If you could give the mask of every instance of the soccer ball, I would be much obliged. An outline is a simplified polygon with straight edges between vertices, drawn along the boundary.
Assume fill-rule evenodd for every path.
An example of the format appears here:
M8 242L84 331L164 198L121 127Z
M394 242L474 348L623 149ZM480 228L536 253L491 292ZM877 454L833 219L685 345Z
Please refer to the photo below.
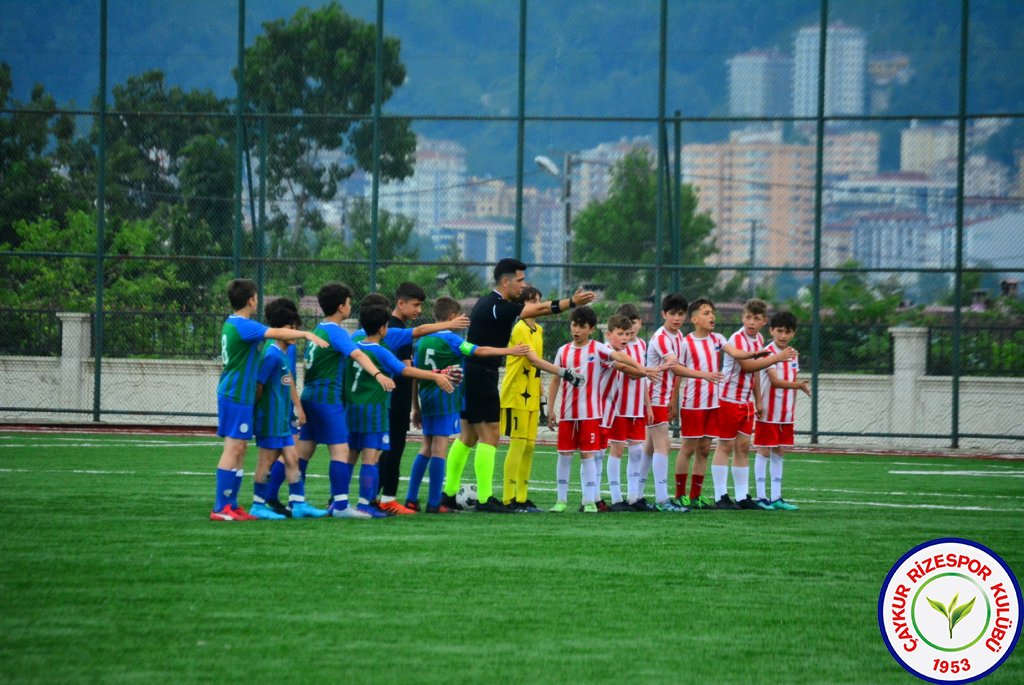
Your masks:
M478 494L476 484L468 484L461 486L456 495L456 503L463 509L471 509L478 502Z

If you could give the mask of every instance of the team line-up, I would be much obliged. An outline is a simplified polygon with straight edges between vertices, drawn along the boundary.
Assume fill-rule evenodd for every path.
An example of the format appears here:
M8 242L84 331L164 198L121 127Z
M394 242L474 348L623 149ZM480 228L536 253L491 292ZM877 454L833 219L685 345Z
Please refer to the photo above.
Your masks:
M467 510L490 513L541 512L529 497L529 482L541 410L541 371L552 374L547 388L548 426L557 430L557 500L550 512L567 512L572 458L579 452L582 513L644 511L679 513L702 509L797 510L782 497L783 456L793 442L796 391L811 392L806 381L798 380L798 354L790 345L798 324L792 312L780 311L768 318L767 303L753 298L744 305L741 328L727 338L715 331L715 305L703 297L692 302L675 292L661 300L662 325L647 342L639 337L640 313L636 305L624 304L607 321L606 343L590 339L599 321L590 305L596 294L581 290L566 299L542 301L540 291L526 284L526 263L506 257L494 267L494 290L479 299L467 318L454 298L439 297L433 307L435 323L405 327L420 315L427 296L418 284L401 283L392 302L376 292L360 300L359 330L350 335L342 325L352 310L352 291L341 283L327 283L316 295L324 317L312 331L302 331L297 304L283 297L266 304L264 325L255 321L258 288L250 279L234 279L226 292L234 313L223 324L221 342L223 369L218 386L218 434L224 438L211 521L326 517L365 519L422 513L443 514ZM307 503L303 481L318 445L327 446L330 501L326 510ZM571 338L549 362L543 358L543 331L536 319L569 311ZM398 498L400 463L410 425L422 428L422 447L412 463L404 504ZM259 450L250 511L238 505L248 441L255 438ZM674 467L675 493L669 494L669 423L678 417L682 439ZM496 449L501 436L509 437L501 500L493 492ZM474 452L476 498L457 498L470 453ZM296 340L306 339L303 390L296 389ZM714 498L702 493L713 438L717 440L711 468ZM749 494L749 449L755 447L755 498ZM359 461L357 502L350 503L350 487ZM605 463L610 503L600 496ZM654 479L654 502L645 498L648 477ZM625 491L620 478L625 457L627 478ZM289 496L282 503L279 492L286 482ZM687 320L694 328L687 336L680 331ZM761 330L768 324L771 338L767 345ZM452 332L469 327L465 340ZM427 480L425 505L419 491ZM727 492L731 473L734 497ZM499 383L502 360L507 370Z

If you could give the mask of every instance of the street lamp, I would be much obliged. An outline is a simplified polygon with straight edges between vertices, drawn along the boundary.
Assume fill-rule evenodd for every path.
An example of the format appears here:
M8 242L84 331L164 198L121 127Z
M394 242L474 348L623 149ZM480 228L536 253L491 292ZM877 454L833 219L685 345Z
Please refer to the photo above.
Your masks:
M561 193L561 201L564 206L564 242L563 267L560 275L559 290L560 295L567 287L571 289L571 245L572 238L571 229L571 170L575 160L574 153L569 152L564 155L563 162L563 167L561 171L553 160L543 155L536 156L534 161L542 170L551 175L562 180Z

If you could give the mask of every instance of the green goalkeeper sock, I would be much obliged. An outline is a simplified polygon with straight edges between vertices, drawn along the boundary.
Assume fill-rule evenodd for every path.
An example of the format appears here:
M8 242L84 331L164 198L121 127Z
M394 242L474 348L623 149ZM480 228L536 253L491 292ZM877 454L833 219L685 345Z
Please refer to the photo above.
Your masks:
M477 444L474 462L474 467L477 483L478 496L480 502L486 502L493 494L493 477L496 453L496 447L481 442Z
M471 448L460 440L456 438L449 449L446 461L446 473L445 478L444 493L449 496L455 496L459 489L461 484L461 476L466 464Z

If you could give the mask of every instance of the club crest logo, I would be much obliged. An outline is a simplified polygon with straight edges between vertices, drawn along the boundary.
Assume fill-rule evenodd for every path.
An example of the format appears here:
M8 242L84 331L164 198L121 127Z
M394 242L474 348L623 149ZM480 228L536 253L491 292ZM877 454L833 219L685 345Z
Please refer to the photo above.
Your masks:
M998 555L976 542L957 538L943 538L924 543L911 550L892 567L881 589L878 606L878 622L883 639L891 654L904 669L922 679L934 683L967 683L983 677L999 667L1012 651L1020 634L1021 591L1014 574Z

